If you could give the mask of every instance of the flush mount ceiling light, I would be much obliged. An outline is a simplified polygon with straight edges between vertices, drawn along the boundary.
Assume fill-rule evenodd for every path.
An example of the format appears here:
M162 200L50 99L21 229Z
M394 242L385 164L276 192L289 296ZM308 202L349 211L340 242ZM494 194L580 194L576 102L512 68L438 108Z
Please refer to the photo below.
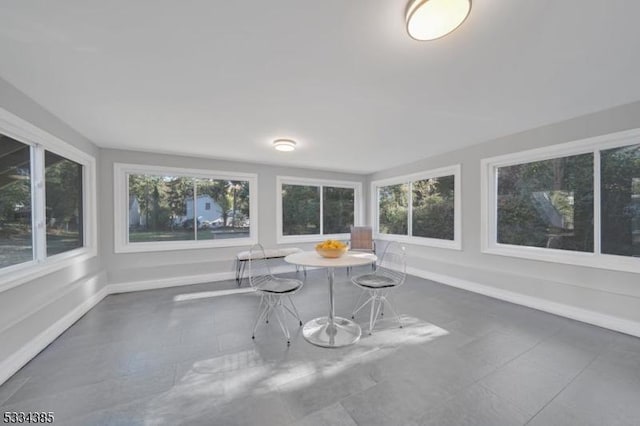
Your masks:
M292 140L288 139L278 139L273 142L273 146L276 150L280 151L289 152L295 150L296 146L296 142Z
M471 0L411 0L408 5L406 14L407 30L408 34L413 38L420 41L434 40L442 37L450 33L462 24L469 14L471 7Z

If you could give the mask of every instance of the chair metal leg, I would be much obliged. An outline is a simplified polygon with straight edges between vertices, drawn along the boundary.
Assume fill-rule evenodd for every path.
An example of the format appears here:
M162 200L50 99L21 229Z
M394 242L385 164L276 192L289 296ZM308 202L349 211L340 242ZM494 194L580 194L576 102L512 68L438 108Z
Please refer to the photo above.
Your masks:
M253 328L252 335L252 339L255 339L255 333L257 329L258 326L262 320L264 316L268 314L268 312L271 308L270 304L267 301L264 308L256 320L256 321Z
M288 299L290 304L293 309L293 313L287 306L283 304L284 307L299 321L299 325L302 326L303 323L302 322L299 314L296 307L291 298L291 296L287 296L287 300Z
M283 318L282 319L277 308L278 306L282 308L282 309L284 313L284 305L283 305L281 300L279 300L273 310L277 320L284 334L287 339L287 343L289 346L290 342L290 335L288 329L285 324Z
M371 293L370 296L364 303L360 304L363 295L367 294L367 291L362 291L355 305L357 308L354 307L354 311L353 309L351 317L354 319L356 314L371 301Z
M376 302L376 297L374 296L370 299L371 301L370 321L369 326L369 335L371 335L375 322L376 316L374 315Z
M400 317L393 307L389 300L388 300L386 296L383 296L383 299L386 303L391 311L395 316L397 320L400 325L400 328L403 328L403 324L400 318Z

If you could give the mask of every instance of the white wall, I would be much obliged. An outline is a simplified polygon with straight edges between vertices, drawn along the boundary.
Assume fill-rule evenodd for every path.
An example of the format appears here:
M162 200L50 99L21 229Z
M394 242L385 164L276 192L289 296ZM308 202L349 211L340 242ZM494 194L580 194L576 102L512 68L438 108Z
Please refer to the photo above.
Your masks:
M99 182L99 193L104 194L99 201L99 210L103 213L100 225L100 235L102 259L107 270L110 284L115 284L114 288L146 288L152 285L170 285L175 283L204 282L214 279L231 278L234 273L234 261L236 253L249 247L210 248L204 249L167 251L140 253L114 253L113 165L118 162L136 164L235 172L246 173L256 173L258 177L258 240L266 247L276 247L276 176L285 176L365 182L365 175L359 175L229 161L129 151L104 149L100 151ZM313 245L308 243L290 245L310 249ZM363 196L365 205L369 201Z
M368 175L368 186L371 181L457 164L462 164L462 251L408 245L408 266L413 273L495 296L639 335L640 331L640 274L521 259L481 253L480 220L481 198L480 160L484 158L536 148L640 127L640 102L630 104L494 140L478 145Z
M106 284L106 275L103 271L99 256L78 262L52 273L24 283L0 293L0 384L41 350L80 315L82 306L87 307L96 300L100 300L99 294ZM94 156L98 156L98 150L91 142L76 132L5 81L0 78L0 107L85 152Z

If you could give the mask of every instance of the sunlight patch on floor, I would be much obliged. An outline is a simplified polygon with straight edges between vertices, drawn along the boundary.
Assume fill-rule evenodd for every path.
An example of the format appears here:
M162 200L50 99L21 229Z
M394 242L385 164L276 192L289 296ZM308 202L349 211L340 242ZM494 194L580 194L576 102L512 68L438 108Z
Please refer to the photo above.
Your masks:
M387 318L378 322L373 334L368 336L368 330L364 330L362 339L357 343L349 347L337 349L326 349L326 356L305 360L305 352L282 354L286 357L291 355L299 359L283 359L265 360L259 348L246 350L194 362L189 368L176 378L176 382L172 389L154 398L150 403L150 410L161 418L165 407L188 406L193 415L210 412L236 400L252 395L265 395L274 391L300 391L318 381L338 376L353 367L375 361L390 355L404 346L423 344L447 335L448 331L414 317L402 316L404 328L399 328L395 319ZM297 343L308 345L304 340Z

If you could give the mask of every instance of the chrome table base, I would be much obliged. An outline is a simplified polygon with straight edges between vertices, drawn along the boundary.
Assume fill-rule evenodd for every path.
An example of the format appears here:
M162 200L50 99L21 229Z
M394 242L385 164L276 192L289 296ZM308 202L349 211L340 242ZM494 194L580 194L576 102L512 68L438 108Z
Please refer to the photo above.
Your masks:
M334 305L334 268L330 266L327 270L329 284L330 302L329 316L314 319L306 323L303 328L303 335L307 341L315 345L323 347L342 347L356 343L361 338L361 329L359 325L352 321L344 318L335 316Z

